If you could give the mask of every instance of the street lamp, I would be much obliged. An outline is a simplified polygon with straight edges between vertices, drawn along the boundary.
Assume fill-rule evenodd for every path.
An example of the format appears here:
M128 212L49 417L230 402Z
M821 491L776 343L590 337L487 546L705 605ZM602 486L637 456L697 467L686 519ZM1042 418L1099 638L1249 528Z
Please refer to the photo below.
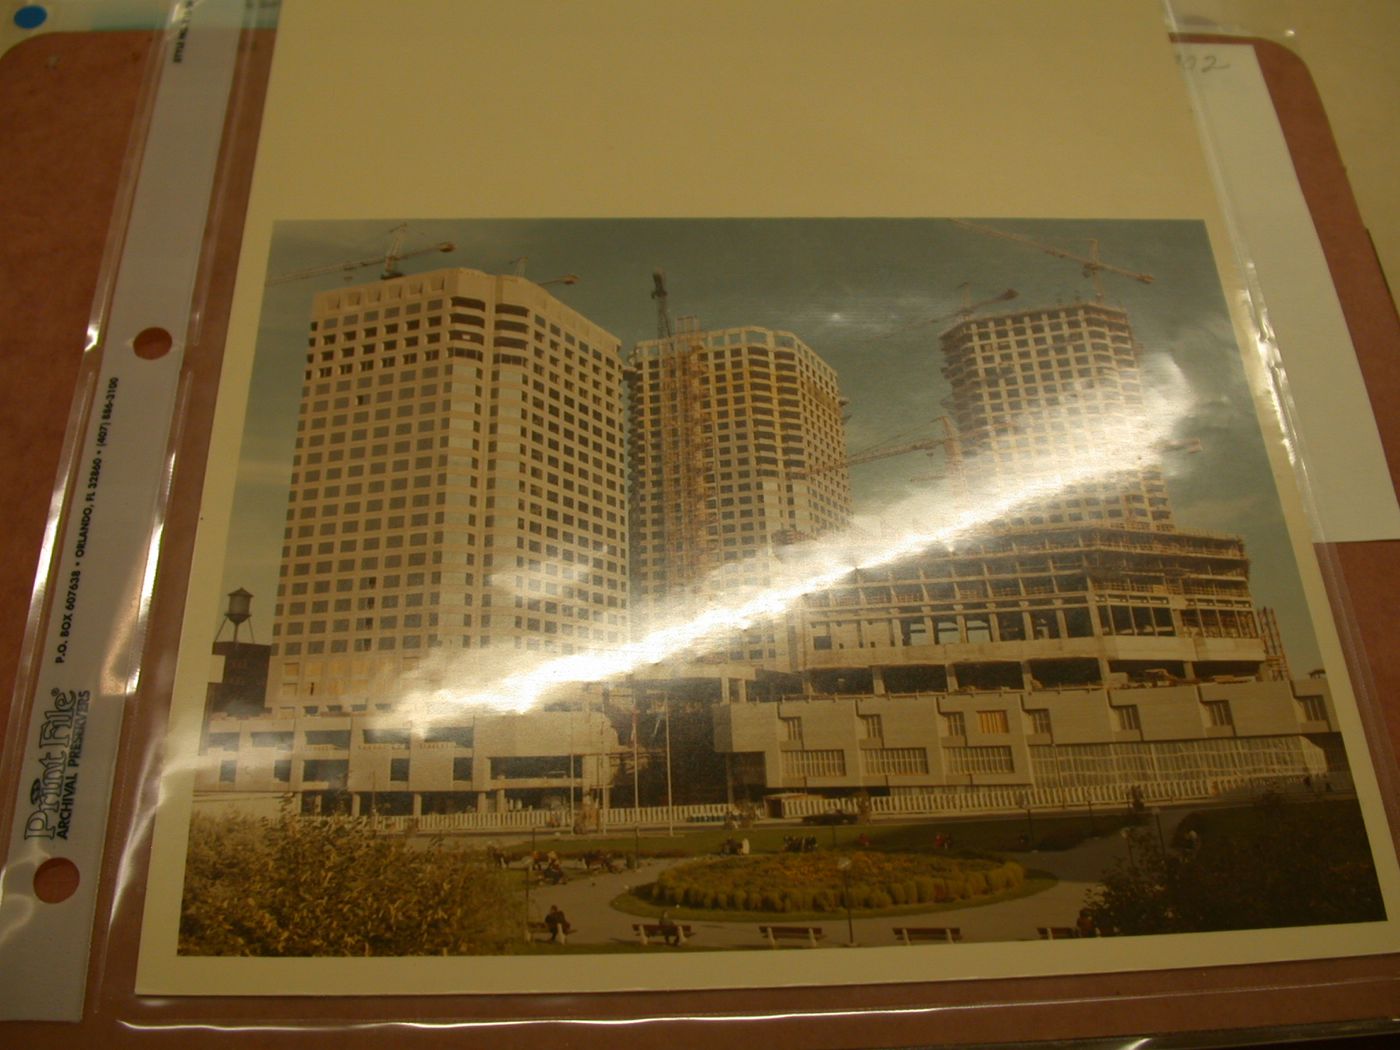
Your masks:
M672 773L671 724L670 714L669 691L663 695L665 726L667 810L668 836L674 836L674 813Z
M525 905L524 928L524 936L527 943L533 941L530 926L530 915L531 883L533 872L534 860L535 828L531 825L531 854L526 859L524 867Z
M850 890L849 873L852 862L848 856L838 859L837 866L841 873L843 886L843 896L848 924L848 946L855 946Z

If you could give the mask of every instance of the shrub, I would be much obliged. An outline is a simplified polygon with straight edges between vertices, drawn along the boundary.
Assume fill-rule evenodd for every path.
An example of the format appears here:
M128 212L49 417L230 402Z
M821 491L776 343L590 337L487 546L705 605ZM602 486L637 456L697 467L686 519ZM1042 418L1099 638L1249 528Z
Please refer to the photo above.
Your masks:
M502 952L518 938L522 909L504 874L478 854L446 849L437 841L424 850L402 839L380 837L359 821L310 821L286 814L279 821L256 821L245 817L197 818L191 822L180 930L180 952L197 955L292 956L392 956L486 954Z
M1018 865L982 856L970 856L962 859L916 854L855 851L848 853L785 854L696 860L670 868L659 875L648 899L700 909L778 912L822 912L845 906L842 882L849 882L851 908L875 909L980 896L1019 885L1024 875ZM837 859L850 861L844 873L837 866Z

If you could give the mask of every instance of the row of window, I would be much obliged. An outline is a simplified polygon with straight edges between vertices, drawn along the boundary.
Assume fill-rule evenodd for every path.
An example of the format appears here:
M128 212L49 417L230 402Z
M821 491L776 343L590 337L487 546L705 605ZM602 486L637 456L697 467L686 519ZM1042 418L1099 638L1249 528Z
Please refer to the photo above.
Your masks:
M1006 709L976 710L977 730L980 735L1006 735L1010 733L1009 713ZM1230 702L1222 700L1201 701L1204 725L1213 728L1233 728L1234 720ZM1118 731L1141 731L1139 706L1135 705L1115 705L1110 708L1114 726ZM1050 736L1053 732L1051 711L1044 709L1025 710L1027 733ZM779 738L786 743L801 745L804 741L802 719L798 717L779 717ZM956 711L941 714L944 737L965 738L967 734L967 713ZM883 717L879 715L858 715L861 739L884 739ZM1310 721L1326 721L1325 702L1319 697L1306 697L1299 700L1302 717Z

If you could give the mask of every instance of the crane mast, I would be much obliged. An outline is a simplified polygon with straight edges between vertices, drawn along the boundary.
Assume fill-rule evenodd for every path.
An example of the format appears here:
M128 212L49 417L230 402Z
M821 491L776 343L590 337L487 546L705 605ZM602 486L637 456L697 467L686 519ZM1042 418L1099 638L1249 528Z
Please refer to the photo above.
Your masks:
M669 339L674 333L668 307L668 293L665 281L665 274L663 270L657 268L652 274L654 287L651 296L657 305L657 339Z

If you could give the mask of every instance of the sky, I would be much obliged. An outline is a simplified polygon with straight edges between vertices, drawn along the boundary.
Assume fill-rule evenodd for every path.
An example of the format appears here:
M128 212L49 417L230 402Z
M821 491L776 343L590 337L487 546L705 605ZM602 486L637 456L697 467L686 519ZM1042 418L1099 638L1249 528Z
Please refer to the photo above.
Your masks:
M541 284L572 273L576 285L550 284L551 293L619 338L624 351L657 333L652 271L666 271L671 317L696 316L702 328L758 326L794 332L835 368L850 406L846 433L852 454L900 437L934 436L949 390L941 375L938 336L963 305L964 286L975 303L1015 289L1016 302L993 304L986 312L1069 303L1095 294L1080 264L941 220L413 220L405 231L405 252L449 240L456 250L420 254L399 264L405 274L452 266L525 275ZM1167 453L1162 460L1179 528L1241 534L1251 557L1254 600L1276 609L1293 674L1304 675L1320 662L1262 438L1204 228L1194 221L997 220L986 224L1083 256L1096 238L1103 262L1154 278L1150 284L1109 273L1103 275L1107 303L1125 308L1143 350L1144 385L1177 420L1175 437L1200 440L1200 453ZM223 588L252 591L254 637L269 641L311 301L315 292L377 280L379 264L291 281L265 289ZM278 223L266 272L272 276L360 260L382 259L399 218L381 220ZM937 473L939 464L920 452L851 468L856 513L872 518Z

